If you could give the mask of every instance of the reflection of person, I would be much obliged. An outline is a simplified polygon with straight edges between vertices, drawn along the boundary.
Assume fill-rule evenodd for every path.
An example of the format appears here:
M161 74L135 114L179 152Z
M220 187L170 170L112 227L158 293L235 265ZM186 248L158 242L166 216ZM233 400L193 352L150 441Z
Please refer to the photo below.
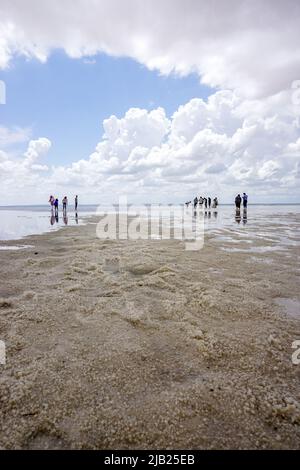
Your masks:
M77 212L78 204L78 195L76 195L75 198L75 212Z
M247 222L247 209L248 208L244 207L243 214L243 224L245 225Z
M68 225L68 219L67 214L68 213L64 212L63 220L65 225Z
M235 219L238 224L240 224L241 220L240 208L238 207L236 208Z
M78 223L78 214L76 211L75 216L75 221L77 225Z
M50 221L51 225L54 225L55 221L55 216L52 211L52 214L50 218Z

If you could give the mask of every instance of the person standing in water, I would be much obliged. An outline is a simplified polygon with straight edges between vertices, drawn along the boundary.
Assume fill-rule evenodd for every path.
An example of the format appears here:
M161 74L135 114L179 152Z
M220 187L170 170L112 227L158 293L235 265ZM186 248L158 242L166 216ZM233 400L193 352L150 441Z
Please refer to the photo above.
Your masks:
M75 212L77 212L78 206L78 195L76 195L75 198Z
M58 215L58 211L59 201L57 197L54 202L55 214L56 218Z
M53 196L54 195L50 195L48 203L49 201L51 208L51 210L53 210L55 199Z
M67 206L68 202L67 196L65 196L62 201L63 203L63 211L65 214L67 210Z
M197 196L195 197L193 203L194 201L194 210L196 208L198 203L198 199Z
M242 197L243 201L243 206L246 210L247 206L248 200L248 195L245 193L244 192Z
M213 208L217 208L218 206L218 200L216 196L213 200Z
M208 208L211 208L211 197L208 197Z
M241 203L242 199L240 195L241 194L238 194L235 199L236 210L237 208L239 211Z

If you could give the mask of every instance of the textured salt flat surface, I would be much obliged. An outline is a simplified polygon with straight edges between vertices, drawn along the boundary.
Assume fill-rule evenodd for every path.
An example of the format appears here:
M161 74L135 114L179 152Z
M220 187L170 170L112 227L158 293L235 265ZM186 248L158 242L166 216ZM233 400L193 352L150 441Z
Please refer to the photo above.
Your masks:
M291 360L293 342L300 338L300 322L290 314L297 311L300 300L299 287L299 245L288 242L298 240L300 219L298 213L269 217L261 214L252 222L249 208L247 225L236 224L233 209L227 222L206 232L203 250L188 253L182 240L101 240L96 237L96 226L90 223L26 238L26 244L34 246L25 250L0 251L0 339L6 342L7 362L0 370L0 447L6 449L67 448L83 449L111 448L170 448L251 448L294 449L300 446L300 369ZM223 247L241 248L241 238L252 242L243 244L243 251L226 252ZM1 245L21 245L25 242L5 242ZM259 255L254 256L251 247L260 247ZM262 250L266 246L275 246L272 250ZM97 223L97 217L86 221Z

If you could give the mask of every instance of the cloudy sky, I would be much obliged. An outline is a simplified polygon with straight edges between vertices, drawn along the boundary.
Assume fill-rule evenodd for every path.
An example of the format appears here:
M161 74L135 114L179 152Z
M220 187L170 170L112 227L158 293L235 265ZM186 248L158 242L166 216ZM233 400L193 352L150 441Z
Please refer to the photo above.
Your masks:
M51 192L61 197L66 193L72 198L77 192L84 203L115 202L120 195L127 195L131 202L182 202L198 194L218 195L221 202L231 202L236 193L247 191L252 202L300 202L300 2L296 0L148 0L0 0L0 204L36 204L46 202Z

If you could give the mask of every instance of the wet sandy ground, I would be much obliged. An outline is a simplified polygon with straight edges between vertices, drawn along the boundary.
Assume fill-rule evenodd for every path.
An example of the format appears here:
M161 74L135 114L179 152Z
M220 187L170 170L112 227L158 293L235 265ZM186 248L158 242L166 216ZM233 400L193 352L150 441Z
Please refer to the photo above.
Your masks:
M291 360L293 340L300 339L300 317L295 306L299 305L299 246L296 242L283 250L264 249L265 243L258 239L252 245L259 250L244 250L239 240L222 240L212 233L206 237L204 248L198 252L184 250L184 243L179 241L106 241L95 238L95 224L77 227L68 227L56 232L27 238L20 243L33 246L24 250L0 252L0 339L6 341L7 363L0 366L0 447L29 449L46 448L169 448L298 448L300 440L300 365L294 365ZM291 300L294 306L292 314L288 311Z

